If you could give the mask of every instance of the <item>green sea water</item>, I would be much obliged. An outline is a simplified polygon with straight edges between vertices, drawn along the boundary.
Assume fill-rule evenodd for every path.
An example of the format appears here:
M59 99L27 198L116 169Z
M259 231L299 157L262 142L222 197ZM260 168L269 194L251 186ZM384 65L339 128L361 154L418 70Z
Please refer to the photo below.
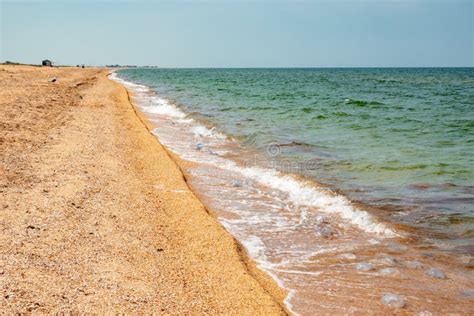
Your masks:
M128 69L117 72L122 78L150 87L161 96L171 101L191 117L214 127L220 132L238 140L243 146L267 153L270 144L275 149L280 161L291 162L303 167L293 171L327 186L352 200L371 207L374 214L384 220L404 224L424 232L436 239L449 240L452 247L471 253L474 236L474 68L372 68L368 69Z

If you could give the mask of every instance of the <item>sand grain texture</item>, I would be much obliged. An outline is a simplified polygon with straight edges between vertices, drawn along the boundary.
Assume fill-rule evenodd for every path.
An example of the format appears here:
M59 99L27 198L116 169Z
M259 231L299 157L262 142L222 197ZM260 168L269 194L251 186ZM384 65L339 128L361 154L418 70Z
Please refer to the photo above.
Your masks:
M208 212L189 189L181 172L163 148L145 127L129 103L126 89L106 78L108 69L44 68L21 66L0 66L0 147L0 308L2 312L152 312L168 314L185 313L266 314L284 314L281 304L284 294L267 276L259 272L233 239ZM55 76L58 82L49 82Z

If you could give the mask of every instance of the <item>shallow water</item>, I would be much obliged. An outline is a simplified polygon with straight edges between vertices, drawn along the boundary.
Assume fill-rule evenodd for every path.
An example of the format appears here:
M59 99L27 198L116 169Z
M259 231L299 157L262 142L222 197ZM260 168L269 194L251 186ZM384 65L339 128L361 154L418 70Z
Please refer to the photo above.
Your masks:
M133 69L121 71L121 76L146 85L177 104L190 117L205 122L220 132L235 138L245 146L264 152L273 148L281 170L300 173L340 192L353 201L359 201L378 208L378 215L388 220L423 229L427 233L452 240L451 245L461 251L472 251L468 246L473 244L474 148L474 68L440 69L419 69L170 69Z
M251 257L290 292L286 303L295 313L310 314L313 309L344 312L379 311L382 291L397 292L410 296L410 308L414 310L436 306L438 310L467 312L471 310L459 293L472 288L472 237L473 69L338 69L198 70L132 69L119 72L119 76L140 85L119 80L135 93L134 100L156 125L155 133L163 144L186 160L197 163L189 171L193 188L224 225L247 249ZM434 264L449 270L450 280L442 284L434 283L413 261L427 268ZM425 300L442 295L445 299L443 306ZM445 250L453 251L458 255L453 259ZM360 297L354 301L354 288Z

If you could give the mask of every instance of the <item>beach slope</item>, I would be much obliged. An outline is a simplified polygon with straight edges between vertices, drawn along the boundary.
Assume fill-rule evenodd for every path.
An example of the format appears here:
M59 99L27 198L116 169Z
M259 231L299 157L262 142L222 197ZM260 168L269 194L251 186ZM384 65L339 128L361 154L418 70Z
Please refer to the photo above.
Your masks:
M136 114L123 87L107 79L108 69L48 68L21 66L0 66L0 283L0 309L4 312L123 312L190 313L285 314L281 302L285 294L265 275L257 270L238 244L208 212L188 187L181 171Z

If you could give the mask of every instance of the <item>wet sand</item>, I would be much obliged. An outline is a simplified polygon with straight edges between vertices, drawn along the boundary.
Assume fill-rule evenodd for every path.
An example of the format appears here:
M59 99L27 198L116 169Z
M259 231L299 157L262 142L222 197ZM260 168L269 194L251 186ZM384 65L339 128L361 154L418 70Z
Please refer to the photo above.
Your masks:
M189 188L180 169L148 129L131 105L127 92L122 86L107 79L108 69L46 68L1 65L0 70L0 146L0 308L3 313L29 312L42 313L65 312L138 312L174 314L187 313L285 314L282 303L286 293L250 261L241 247L208 212Z

